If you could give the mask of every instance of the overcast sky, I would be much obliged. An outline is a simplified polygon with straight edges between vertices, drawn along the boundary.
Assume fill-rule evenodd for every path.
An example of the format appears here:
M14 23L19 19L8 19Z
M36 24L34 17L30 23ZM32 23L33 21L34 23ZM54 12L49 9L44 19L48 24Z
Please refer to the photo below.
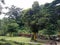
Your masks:
M54 0L5 0L5 4L6 3L3 7L7 6L11 7L9 6L14 5L21 8L26 9L31 7L34 1L38 1L40 5L43 4L52 2ZM3 13L1 16L0 14L0 19L4 17ZM8 11L4 9L3 11Z

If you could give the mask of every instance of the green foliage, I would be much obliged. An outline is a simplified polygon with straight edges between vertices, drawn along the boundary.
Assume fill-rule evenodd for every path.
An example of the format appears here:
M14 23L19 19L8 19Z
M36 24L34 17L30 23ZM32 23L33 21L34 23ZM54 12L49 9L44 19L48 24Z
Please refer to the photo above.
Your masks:
M38 1L35 1L32 6L32 9L34 12L35 15L38 11L39 12L40 7Z
M17 32L18 26L18 24L16 23L10 23L12 24L8 24L8 32Z
M32 31L34 32L38 32L38 28L39 28L37 23L39 18L40 18L40 14L39 11L40 7L38 2L36 0L33 4L31 9L26 9L28 10L23 11L23 20L25 24L25 25L29 26Z
M39 30L45 30L43 31L45 34L52 35L56 33L56 31L60 30L60 5L58 5L56 4L60 3L60 1L58 0L54 0L53 2L44 4L45 5L38 5L40 4L36 1L32 4L32 8L31 8L24 10L21 11L21 8L15 7L17 6L12 5L11 8L7 8L10 10L5 14L8 15L8 18L4 18L1 20L0 21L0 30L2 33L3 31L5 35L6 31L11 32L15 32L20 30L22 32L26 32L26 30L28 32L31 31L35 33L38 33ZM27 30L25 28L29 28ZM18 30L18 28L19 28L19 29ZM28 30L29 30L30 31L28 31Z

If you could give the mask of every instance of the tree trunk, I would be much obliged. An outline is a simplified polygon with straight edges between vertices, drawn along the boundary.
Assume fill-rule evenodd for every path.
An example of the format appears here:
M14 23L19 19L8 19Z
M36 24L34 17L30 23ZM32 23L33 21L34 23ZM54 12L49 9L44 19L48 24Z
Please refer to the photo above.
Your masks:
M48 39L51 40L51 36L49 35L48 34Z
M36 41L37 39L37 33L33 33L32 38L32 40Z
M11 31L10 33L10 37L13 37L13 33Z

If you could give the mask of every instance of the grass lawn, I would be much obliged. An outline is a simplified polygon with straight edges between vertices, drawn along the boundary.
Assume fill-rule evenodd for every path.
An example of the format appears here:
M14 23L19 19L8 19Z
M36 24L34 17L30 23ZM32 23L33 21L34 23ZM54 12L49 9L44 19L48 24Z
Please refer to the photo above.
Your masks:
M4 36L0 36L0 39L11 40L11 41L22 42L30 42L31 38L23 37L10 37Z
M30 43L31 38L23 37L10 37L4 36L0 36L0 40L3 39L10 43L11 42L12 44L12 40L14 42L23 43L27 45L29 44L33 45L31 44L36 45L38 44L41 45L43 43L31 42ZM2 42L2 41L1 40L1 42ZM3 42L4 44L4 41ZM14 43L14 45L15 45L15 44Z

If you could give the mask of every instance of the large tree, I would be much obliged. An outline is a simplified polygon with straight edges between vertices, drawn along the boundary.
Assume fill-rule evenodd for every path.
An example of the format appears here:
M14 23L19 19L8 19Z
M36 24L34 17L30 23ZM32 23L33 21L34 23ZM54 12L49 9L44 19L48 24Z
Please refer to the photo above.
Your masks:
M8 24L8 26L7 30L8 28L7 32L10 33L10 36L13 36L13 32L17 32L18 30L19 25L16 23L10 23L12 24Z
M45 29L47 30L43 30L46 32L43 33L46 33L48 35L52 35L57 34L55 33L59 30L60 26L59 28L59 23L60 17L59 19L60 15L60 10L59 12L60 8L59 9L60 5L56 5L59 4L60 1L59 0L55 0L51 3L46 3L42 8L42 12L41 10L42 14L43 16L44 14L44 18L45 16L48 20L46 26L45 24Z
M25 10L22 12L23 15L22 15L22 18L24 21L23 21L25 24L26 25L30 27L30 29L33 32L33 40L36 40L37 37L37 34L39 29L39 25L41 27L43 26L43 21L40 23L41 20L40 20L40 17L43 20L46 18L43 19L41 17L43 17L40 12L40 6L39 6L39 3L37 1L34 2L32 6L32 8ZM39 20L40 20L40 21ZM41 29L41 28L40 29Z
M7 17L8 15L9 21L10 19L15 20L16 23L19 24L20 28L23 24L22 22L21 15L22 9L13 5L9 8L10 7L5 7L10 10L6 13Z

